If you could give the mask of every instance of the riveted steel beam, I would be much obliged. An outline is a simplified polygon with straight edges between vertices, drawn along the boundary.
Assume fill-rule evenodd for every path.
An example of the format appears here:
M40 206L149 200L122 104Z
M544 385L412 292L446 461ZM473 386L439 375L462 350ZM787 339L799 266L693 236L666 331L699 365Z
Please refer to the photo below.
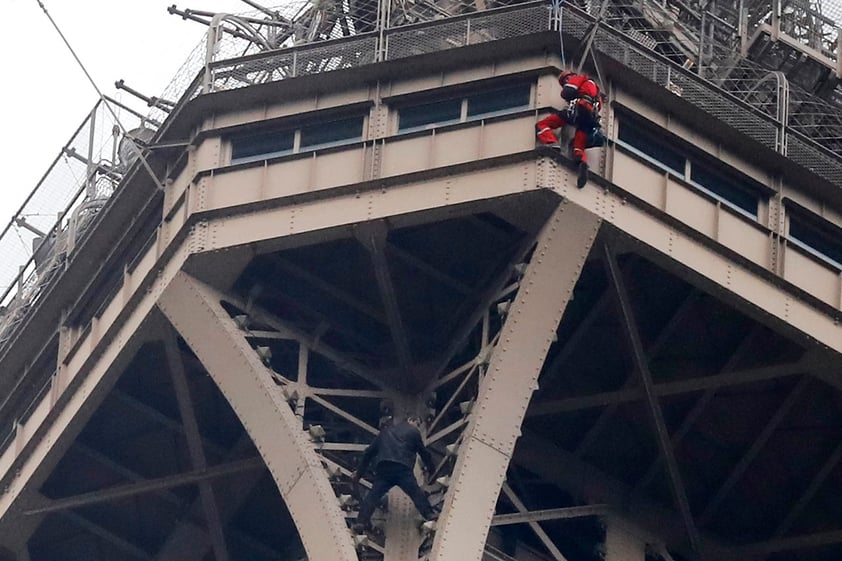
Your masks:
M754 368L677 381L654 384L653 389L654 394L659 397L686 393L714 388L720 388L809 373L825 368L831 368L835 365L828 360L824 360L815 353L807 353L797 361ZM544 401L530 408L529 416L550 415L619 403L639 401L645 399L645 392L639 388L629 388L583 396Z
M723 251L707 236L676 224L666 213L660 214L645 205L637 204L620 188L576 190L569 185L569 172L562 163L548 160L540 164L544 172L539 180L578 205L588 209L603 218L605 222L638 242L640 253L674 274L736 306L739 310L764 323L799 338L810 338L842 355L842 324L834 316L800 295L791 285L758 266L748 265L733 258L733 254Z
M636 318L630 302L629 294L615 257L610 247L607 244L604 248L605 254L605 261L617 298L625 330L633 356L635 368L642 383L648 406L652 415L658 443L666 465L670 480L671 490L684 522L690 542L694 551L702 558L702 554L699 534L691 512L689 502L681 473L671 444L662 409L654 390L654 385L639 332Z
M170 476L135 482L60 499L47 501L45 505L32 508L23 513L27 516L31 516L55 512L127 498L149 493L155 493L186 485L191 485L217 478L240 474L245 471L262 471L264 467L262 459L258 458L251 458L194 470Z
M630 486L602 472L596 467L577 458L573 454L526 430L518 441L513 461L569 494L580 498L587 504L608 504L622 512L634 513L635 523L671 548L685 555L690 554L686 539L685 529L679 512L648 501L645 497L632 497ZM711 557L719 561L742 561L741 557L732 554L725 545L702 533L699 539L705 552L714 552ZM564 470L557 467L564 466Z
M584 517L604 515L612 509L607 505L585 505L583 506L566 507L551 509L545 509L533 511L524 511L516 513L495 515L492 520L492 526L500 526L552 520L561 520Z
M184 431L187 438L188 450L194 469L199 470L207 469L208 465L196 416L181 353L179 349L176 335L170 328L164 339L165 353L177 400L180 416L184 425ZM217 501L211 483L206 479L198 482L202 505L207 523L215 558L219 561L229 561L229 554Z
M268 370L245 340L242 333L220 304L223 296L210 287L182 272L177 275L159 298L159 307L204 365L241 421L267 465L290 512L309 557L313 559L329 559L337 561L356 561L357 557L342 514L319 458L294 414L275 385Z
M547 550L552 558L557 561L567 561L566 558L536 520L528 519L526 521L530 528ZM514 506L520 514L528 513L527 507L514 492L508 484L504 482L502 488L502 492Z
M706 506L699 517L699 525L705 525L710 521L717 509L748 469L751 464L798 401L813 379L806 376L801 378L798 383L790 392L758 435L753 443L740 459Z
M491 356L487 373L480 387L479 395L464 434L431 553L431 560L480 560L494 511L524 415L556 330L601 223L598 218L579 207L563 202L541 231L537 244L514 301L511 305L497 345Z

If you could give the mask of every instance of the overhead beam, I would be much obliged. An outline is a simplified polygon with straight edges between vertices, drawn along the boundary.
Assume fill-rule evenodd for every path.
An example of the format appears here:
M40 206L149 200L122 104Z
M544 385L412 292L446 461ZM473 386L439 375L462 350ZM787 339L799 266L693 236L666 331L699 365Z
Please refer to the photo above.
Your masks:
M392 243L387 241L385 248L387 253L398 258L414 268L442 284L467 296L474 294L473 288L444 273L416 256Z
M532 472L545 481L588 504L606 504L619 513L629 513L645 530L675 551L687 555L691 555L686 538L686 530L679 513L672 509L650 502L645 497L633 497L630 486L604 473L594 466L577 458L571 453L529 431L524 431L518 441L512 461ZM718 561L744 561L739 557L731 554L726 546L702 533L700 539L706 552L716 552L710 556Z
M715 388L720 388L809 373L823 367L832 367L832 363L818 361L813 354L809 354L798 361L754 368L679 381L654 384L653 395L661 397ZM585 396L543 401L533 405L528 413L528 417L556 414L609 405L615 403L625 403L643 400L646 396L643 388L629 388Z
M778 538L787 533L804 510L842 459L842 442L840 442L818 471L814 476L804 491L778 526L775 532L775 537Z
M355 227L355 236L366 249L370 255L375 276L402 374L399 378L403 380L410 375L410 369L413 362L412 354L405 326L402 318L395 288L385 250L388 226L384 219L373 222L368 222L360 224Z
M654 390L654 385L639 332L637 323L626 286L615 257L607 243L604 247L605 263L616 294L625 330L632 352L634 365L642 383L648 406L653 419L660 451L664 458L670 481L671 490L680 512L693 550L700 558L704 557L701 548L700 537L690 509L686 491L670 440L669 434L660 404Z
M212 542L208 529L198 523L202 509L201 497L197 497L193 502L182 509L185 514L156 553L156 561L201 561L212 550ZM255 488L265 476L266 470L262 458L258 458L264 469L243 471L236 477L230 477L225 480L224 492L217 496L221 520L224 525L232 519L248 499ZM248 543L258 551L264 551L270 558L280 556L277 551L233 526L229 525L226 532L232 539ZM242 434L236 443L223 457L231 463L244 454L251 453L253 446L247 434Z
M569 519L593 516L601 516L613 510L609 505L585 505L583 506L565 507L561 508L527 511L510 514L497 514L492 519L491 526L499 526L543 521Z
M245 471L257 471L265 468L262 458L251 458L249 459L236 461L207 468L194 470L174 475L126 484L60 499L51 500L47 504L26 510L23 515L30 516L58 512L81 507L124 499L149 493L156 493L178 487L188 485L241 473Z
M181 271L159 297L159 307L202 363L236 413L264 460L296 525L309 558L337 561L358 561L343 515L320 460L294 413L286 402L257 354L247 343L242 332L221 305L224 295Z
M502 328L499 341L491 355L487 372L479 390L479 396L465 428L430 555L431 561L467 560L480 559L495 507L527 407L559 323L601 224L598 218L578 207L562 202L543 228Z
M671 436L671 443L674 448L678 446L715 396L717 388L709 388L697 399L693 406L683 419L681 424ZM738 347L731 355L723 366L721 372L730 371L745 352L750 342L759 329L756 323L750 334L743 338ZM658 456L650 465L641 479L635 484L633 494L641 493L658 473L662 462L662 457Z
M512 258L509 265L499 272L487 275L478 285L487 287L472 300L465 300L458 310L453 314L454 318L468 316L461 323L450 330L450 343L432 370L433 375L426 389L431 390L442 382L443 375L456 354L464 348L465 341L487 315L492 302L500 298L500 292L506 288L506 283L511 281L512 275L512 266L522 263L534 243L534 236L526 240L517 242L511 247Z
M567 561L566 558L535 519L524 520L542 544L547 550L554 560L559 561ZM530 513L525 505L505 481L502 487L502 492L521 515Z
M150 553L136 545L117 535L105 528L72 511L64 511L61 515L86 531L109 543L116 548L142 561L155 561Z
M659 332L655 339L645 351L647 356L656 355L666 343L669 336L673 334L679 322L684 318L698 300L700 293L694 290L682 302L678 309L674 312L668 321ZM598 418L579 443L574 453L580 458L596 440L604 427L616 412L620 404L612 403L601 412ZM631 387L637 378L633 372L629 372L624 387Z
M272 259L275 264L284 271L298 277L309 285L317 288L347 305L380 323L387 324L389 319L380 311L375 309L352 294L333 285L326 281L321 277L308 271L304 268L276 254Z
M704 526L711 520L717 509L740 479L780 425L809 385L812 380L809 376L804 376L790 392L743 455L734 467L726 479L710 500L699 517L699 524Z
M211 548L210 540L204 521L200 519L200 498L191 505L180 496L170 491L171 487L167 487L150 491L155 495L185 513L156 555L156 561L200 561ZM232 517L246 499L253 488L261 479L266 467L261 458L243 458L243 454L249 454L254 450L248 435L242 435L232 448L222 453L223 460L228 463L212 467L211 471L217 468L221 469L241 461L259 461L263 469L248 469L237 472L240 477L232 478L226 476L226 492L222 497L221 511L225 519ZM74 448L92 460L130 481L141 484L151 481L98 451L76 442ZM235 528L229 527L228 533L238 540L247 541L254 547L265 552L270 556L277 556L277 552ZM26 517L34 520L38 517Z
M170 328L165 335L164 340L165 353L186 437L189 455L194 469L199 470L207 469L208 465L195 413L189 386L177 340L177 334ZM229 561L228 548L213 488L208 479L198 481L200 495L214 554L217 561Z
M814 548L842 543L842 529L838 529L810 534L770 540L737 547L734 551L744 558L749 557L753 558L760 557L764 557L768 555L785 551L791 551Z
M384 383L376 373L352 357L340 351L302 331L297 327L279 318L270 312L255 304L250 305L237 296L230 294L226 294L223 299L243 310L248 310L249 316L258 322L263 323L276 330L287 334L293 339L306 346L310 351L322 356L337 366L341 367L382 389Z

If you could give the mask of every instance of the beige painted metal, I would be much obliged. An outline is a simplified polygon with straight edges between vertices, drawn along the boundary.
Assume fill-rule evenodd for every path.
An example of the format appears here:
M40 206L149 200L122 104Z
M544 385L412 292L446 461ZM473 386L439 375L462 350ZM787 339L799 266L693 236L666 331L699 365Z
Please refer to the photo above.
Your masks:
M203 221L204 238L199 252L220 250L261 241L268 241L329 228L352 225L360 222L431 209L445 209L450 206L484 200L538 189L533 161L506 164L482 170L457 173L445 177L412 182L363 192L342 190L332 193L329 199L304 201L286 206L267 209L249 209L218 218L209 218ZM237 187L236 174L232 174L228 188Z
M468 425L465 430L431 554L433 560L480 560L494 511L494 506L502 486L524 415L557 327L601 223L594 215L564 201L542 230L532 257L502 330L499 343L494 350Z
M540 157L533 161L504 164L477 171L471 171L363 192L335 191L329 200L312 200L278 208L233 213L228 217L208 219L205 230L206 238L200 251L216 250L345 224L397 215L422 209L441 208L460 203L547 187L606 220L657 251L678 262L772 316L787 323L837 352L842 352L842 327L830 316L795 294L771 275L763 276L734 260L710 242L715 241L750 258L755 254L758 265L763 268L770 263L768 234L756 236L759 226L719 208L720 219L710 221L717 225L715 230L689 231L663 219L667 216L652 208L635 204L620 191L607 190L593 183L581 190L574 188L571 171L551 158ZM839 282L839 275L814 263L815 267L811 282L826 287L817 291L816 296L828 295L829 303L838 306L840 297L832 285ZM226 179L225 189L237 192L239 172L231 172ZM645 188L665 179L643 175L639 184ZM691 205L702 209L706 203L697 197ZM213 189L223 188L216 176ZM243 203L256 194L243 195ZM809 284L800 287L813 294Z
M603 520L605 527L605 561L645 561L646 555L646 543L639 537L627 526L621 523L617 517L613 516L606 516Z
M243 424L270 471L297 527L304 546L310 558L352 561L357 559L344 518L319 458L291 409L272 380L269 371L243 337L242 333L221 306L222 295L184 272L178 274L159 299L159 307L205 366Z
M555 185L554 189L572 202L593 212L631 237L697 274L724 291L751 305L749 309L759 314L782 322L837 353L842 353L842 325L830 315L806 300L773 275L764 275L735 260L704 237L663 219L667 217L649 207L634 204L622 191L605 189L591 184L581 191L570 187L569 172L561 163L548 159L543 162L547 168L538 174L542 186Z
M417 561L419 548L422 538L420 531L420 517L411 500L399 489L395 486L388 494L388 510L385 523L385 536L384 561ZM417 414L420 409L421 403L417 398L413 398L403 395L399 395L394 398L395 416L399 418Z
M0 474L6 475L14 465L14 475L0 501L0 518L6 515L25 489L40 477L44 477L48 467L58 461L59 452L68 446L72 439L115 381L146 336L142 327L153 307L162 288L181 267L186 252L176 254L158 270L138 270L134 276L124 276L124 281L132 290L132 299L124 298L122 290L107 308L118 307L123 311L118 314L109 314L109 320L99 319L75 345L74 350L60 366L62 383L60 401L53 395L48 394L27 421L17 446L9 447L0 457Z

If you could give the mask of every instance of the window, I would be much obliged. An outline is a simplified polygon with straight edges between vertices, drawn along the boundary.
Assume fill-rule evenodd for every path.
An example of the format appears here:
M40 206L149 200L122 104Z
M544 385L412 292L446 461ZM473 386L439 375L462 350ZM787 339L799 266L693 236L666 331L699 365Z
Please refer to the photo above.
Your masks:
M488 88L467 95L400 107L398 110L399 122L398 132L403 132L436 126L440 126L509 113L529 108L531 96L531 81L518 84Z
M528 108L530 103L531 84L520 84L473 95L467 98L467 118L473 118L488 116Z
M447 124L460 122L462 101L461 99L450 99L447 100L406 107L399 110L399 131L401 132L412 129L416 129L427 125L438 124Z
M313 150L362 140L364 116L356 116L330 121L323 121L298 128L291 128L276 130L265 130L255 133L246 133L231 137L232 164L251 162L296 153L305 150Z
M691 172L690 177L692 182L721 201L728 203L749 214L752 218L756 218L758 213L759 196L744 188L738 187L739 182L711 169L707 166L698 162L691 162Z
M805 213L798 212L790 214L789 237L798 245L813 254L828 261L838 269L842 269L842 232L835 226L818 217L810 217Z
M274 157L292 153L294 145L294 131L267 131L259 133L240 136L232 139L232 163L237 163Z
M729 173L724 166L715 166L709 163L709 159L693 153L691 149L670 144L668 140L659 137L653 130L634 122L624 121L620 123L617 144L642 157L651 163L677 177L736 211L755 220L757 219L761 196L760 188L750 180L739 177L736 172Z
M685 157L662 139L658 139L651 133L643 128L627 122L621 122L618 134L618 140L628 148L652 161L662 167L674 172L683 178L685 173Z
M358 141L362 139L363 127L363 119L360 117L352 117L303 127L301 130L300 147L302 150L323 147L347 142Z

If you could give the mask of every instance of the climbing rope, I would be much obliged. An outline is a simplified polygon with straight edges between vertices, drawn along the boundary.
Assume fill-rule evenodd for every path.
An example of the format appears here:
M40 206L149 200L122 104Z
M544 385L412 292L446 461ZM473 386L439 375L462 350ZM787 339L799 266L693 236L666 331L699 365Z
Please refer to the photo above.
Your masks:
M41 0L35 0L56 31L86 77L93 87L102 102L110 113L123 136L128 138L127 132L116 113L78 56L61 30L48 11L44 4ZM139 148L135 147L139 160L142 162L143 166L159 189L163 189L163 183L156 175L152 169L145 156Z

